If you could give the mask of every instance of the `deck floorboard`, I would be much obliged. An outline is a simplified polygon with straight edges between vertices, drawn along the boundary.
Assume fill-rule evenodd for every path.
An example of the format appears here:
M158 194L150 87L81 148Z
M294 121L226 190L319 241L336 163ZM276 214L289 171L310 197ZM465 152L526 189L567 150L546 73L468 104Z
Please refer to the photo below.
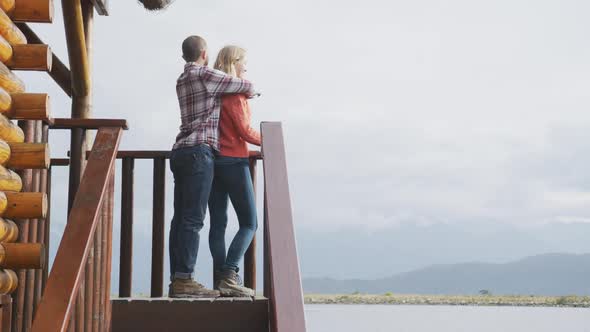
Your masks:
M269 328L268 315L268 301L265 297L245 298L194 298L180 299L164 297L160 298L112 298L112 332L126 331L163 332L167 331L222 332L268 332Z

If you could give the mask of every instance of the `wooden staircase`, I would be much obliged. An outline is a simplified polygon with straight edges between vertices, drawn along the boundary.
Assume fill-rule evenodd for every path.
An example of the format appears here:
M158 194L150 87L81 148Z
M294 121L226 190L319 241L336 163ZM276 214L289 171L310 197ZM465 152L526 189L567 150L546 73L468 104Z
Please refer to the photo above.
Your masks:
M132 331L153 332L179 331L202 332L269 332L269 300L263 297L253 298L181 299L159 298L134 298L112 299L113 314L112 319L112 332Z

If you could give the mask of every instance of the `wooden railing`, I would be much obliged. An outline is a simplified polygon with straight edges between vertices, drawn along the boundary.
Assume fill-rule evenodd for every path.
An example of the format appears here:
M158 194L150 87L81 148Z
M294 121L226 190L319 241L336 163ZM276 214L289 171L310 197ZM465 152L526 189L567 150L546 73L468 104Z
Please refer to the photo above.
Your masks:
M152 220L152 239L150 297L160 297L164 295L163 289L164 283L165 227L165 189L166 161L170 156L170 151L156 151L137 150L133 151L119 151L117 158L122 160L121 177L122 181L121 192L121 227L120 250L119 283L119 297L132 297L133 253L134 194L134 185L135 179L134 174L135 160L140 159L148 159L153 160L153 189ZM246 254L245 262L244 281L246 286L256 289L256 275L255 238ZM250 152L250 171L255 183L256 165L261 156L259 152L254 151Z
M55 128L71 129L75 127L98 130L85 170L75 197L44 293L33 321L32 331L37 332L45 331L58 332L65 331L75 323L77 327L81 327L85 330L108 331L110 327L110 296L111 244L114 178L114 164L122 131L124 126L102 127L99 120L86 120L81 123L74 123L66 121L57 122ZM85 283L84 310L78 311L75 318L73 314L81 283Z
M264 287L263 295L269 299L269 307L272 331L305 331L305 323L302 290L289 193L285 150L281 124L268 122L261 125L263 148L263 153L252 151L250 155L250 170L256 192L256 169L258 160L263 160L265 194L263 231L264 243L263 247ZM153 192L151 278L151 297L163 297L164 272L165 236L164 232L165 178L166 161L170 155L170 151L119 151L117 158L122 159L121 214L121 230L119 280L119 297L132 297L133 271L132 261L133 257L134 187L134 166L137 159L153 159ZM244 285L256 290L257 279L256 272L256 248L257 242L255 237L246 253L244 261Z
M134 206L134 167L136 159L153 159L153 181L152 232L151 279L150 297L163 297L165 240L165 176L166 160L169 156L170 151L120 151L117 158L122 158L121 219L120 255L119 278L119 297L130 297L132 285L132 261Z
M263 295L269 299L270 326L272 332L298 332L305 331L305 321L302 290L288 183L286 156L281 123L268 122L261 125L262 139L262 154L253 150L250 154L250 169L254 185L256 184L256 169L258 160L262 160L264 168L264 219L261 224L263 236ZM170 151L118 151L116 158L122 159L121 180L121 222L119 284L118 297L132 297L133 271L133 243L135 159L149 159L153 161L152 249L151 258L151 297L163 297L164 281L165 229L165 191L166 161L170 155ZM256 254L257 241L255 237L246 253L244 261L244 285L255 290L257 281L256 270L257 263ZM52 166L68 165L68 159L52 159ZM61 127L58 120L54 126Z

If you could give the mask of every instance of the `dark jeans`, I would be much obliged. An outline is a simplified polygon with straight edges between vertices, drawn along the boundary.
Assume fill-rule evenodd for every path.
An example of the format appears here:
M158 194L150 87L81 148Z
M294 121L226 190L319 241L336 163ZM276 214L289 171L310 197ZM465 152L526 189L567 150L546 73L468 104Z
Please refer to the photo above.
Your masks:
M171 224L169 239L170 267L171 278L178 278L185 279L192 278L199 248L199 231L202 229L213 178L214 164L214 157L213 150L207 145L203 144L198 146L173 150L170 159L170 167L174 176L174 214Z
M217 156L215 160L215 173L209 203L209 209L211 220L209 236L209 246L213 258L215 270L230 269L238 271L238 266L251 242L257 229L257 218L253 186L249 168L248 158L240 158ZM236 212L240 228L232 241L226 256L225 232L228 221L227 215L229 197Z

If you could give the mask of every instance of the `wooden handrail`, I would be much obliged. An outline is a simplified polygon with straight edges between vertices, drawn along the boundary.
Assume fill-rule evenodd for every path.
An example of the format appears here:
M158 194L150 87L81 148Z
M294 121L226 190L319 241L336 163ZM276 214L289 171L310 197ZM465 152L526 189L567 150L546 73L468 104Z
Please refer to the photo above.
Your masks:
M266 260L265 265L268 269L268 274L265 279L265 287L269 287L269 296L270 326L272 332L302 332L306 331L303 297L293 221L288 182L286 156L281 123L275 122L263 122L261 126L265 191L264 195L265 203L265 219L264 224Z
M169 159L171 151L169 150L122 150L118 152L117 157L119 159L127 158L140 159L161 159L159 158ZM261 155L260 151L249 151L249 158L258 160L262 159L262 155Z
M32 327L32 332L61 332L67 329L70 316L73 311L76 298L97 225L100 218L100 211L111 176L122 132L122 127L107 127L99 129L83 176L72 207L45 290L36 314Z
M170 154L170 150L122 150L117 152L117 159L129 158L138 159L169 159ZM69 158L51 158L51 166L69 166ZM250 160L262 160L262 155L260 151L249 151L249 156ZM86 152L89 156L90 151Z
M127 121L123 119L102 119L80 118L53 118L53 123L50 127L50 129L99 129L105 127L119 127L125 130L129 129Z

